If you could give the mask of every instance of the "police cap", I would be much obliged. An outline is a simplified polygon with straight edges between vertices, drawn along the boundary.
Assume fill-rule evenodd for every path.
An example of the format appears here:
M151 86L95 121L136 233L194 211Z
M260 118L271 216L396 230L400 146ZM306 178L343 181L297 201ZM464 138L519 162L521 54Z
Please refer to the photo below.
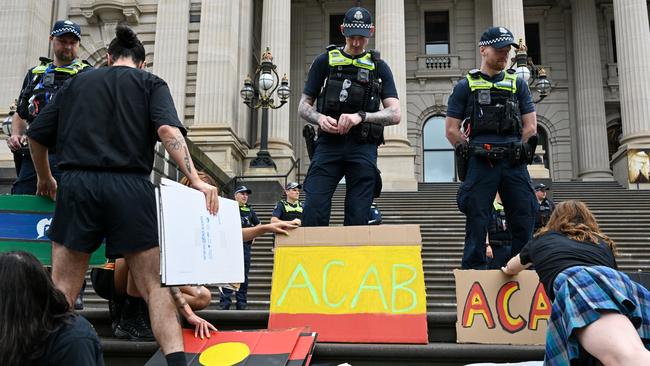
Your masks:
M285 186L285 190L287 190L287 191L291 189L298 188L298 189L302 189L302 185L296 182L290 182Z
M51 36L58 37L68 33L73 34L77 39L81 40L81 30L79 25L69 20L60 20L55 23L52 29Z
M480 46L490 46L496 48L503 48L509 46L519 47L515 40L513 35L511 31L504 27L490 27L483 33L478 44Z
M373 27L372 22L372 17L370 13L367 9L360 7L353 7L346 12L342 25L344 37L360 36L369 38Z
M539 184L538 184L534 187L536 191L543 191L551 189L545 185L546 184L541 183Z
M237 187L235 191L235 195L237 193L242 193L244 192L250 194L253 192L250 189L245 186L242 185L242 186Z

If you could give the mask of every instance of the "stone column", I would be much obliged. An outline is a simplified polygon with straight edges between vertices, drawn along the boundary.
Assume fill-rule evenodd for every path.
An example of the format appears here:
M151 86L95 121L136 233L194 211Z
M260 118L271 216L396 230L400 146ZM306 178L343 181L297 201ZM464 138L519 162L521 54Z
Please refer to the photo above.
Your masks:
M613 157L614 173L617 180L625 186L632 188L650 188L650 184L633 184L629 182L627 171L628 167L628 156L633 154L638 150L644 150L650 152L650 106L650 91L648 87L650 83L650 76L647 72L650 68L650 51L647 47L650 43L650 36L647 4L645 0L614 1L614 10L618 66L623 136L619 150Z
M241 101L239 96L240 82L244 76L238 75L239 67L239 32L240 24L252 25L252 19L240 17L240 5L238 1L219 0L202 2L198 52L194 124L190 131L190 138L221 168L229 175L240 175L245 152L245 148L236 135L236 119Z
M605 147L607 142L603 84L601 76L601 64L595 0L572 0L572 28L573 40L576 106L576 122L578 138L578 158L579 166L578 177L584 180L611 179L612 175L609 165L608 151Z
M379 167L382 172L383 186L385 191L412 191L417 190L417 182L414 169L415 154L409 142L407 133L408 125L405 54L405 28L404 1L384 0L377 0L374 21L376 28L376 48L381 52L381 56L388 64L392 71L399 98L401 111L401 121L398 125L387 127L384 132L386 143L379 150Z
M3 0L0 15L0 32L2 40L3 52L0 52L0 85L0 120L4 120L8 114L10 104L18 97L23 80L29 68L38 65L40 56L48 56L49 43L48 38L51 28L51 21L53 2L36 0ZM8 137L0 133L0 168L14 168L13 156L4 141Z
M264 53L268 46L273 56L273 62L276 66L276 70L280 79L286 74L289 79L290 87L302 87L295 84L290 77L291 59L291 0L265 0L263 4L260 52ZM290 111L297 106L298 100L290 100L284 106L278 109L269 109L268 128L268 149L276 165L275 173L284 174L290 169L295 160L294 153L289 138L289 129ZM245 167L247 175L266 174L274 174L267 169L249 169L247 163ZM254 158L256 151L250 151L248 158ZM274 96L276 104L280 103L276 92ZM260 116L264 112L260 111Z
M492 6L493 26L502 26L507 28L513 33L516 43L521 38L525 41L524 12L523 11L523 0L492 0Z
M189 18L189 2L185 1L165 0L158 1L154 50L153 73L165 80L169 86L180 121L184 122L184 117L187 71L187 58Z
M481 63L481 56L479 51L478 42L483 32L488 28L492 26L493 19L492 14L492 0L474 0L474 16L475 34L474 45L476 49L476 62L477 68Z

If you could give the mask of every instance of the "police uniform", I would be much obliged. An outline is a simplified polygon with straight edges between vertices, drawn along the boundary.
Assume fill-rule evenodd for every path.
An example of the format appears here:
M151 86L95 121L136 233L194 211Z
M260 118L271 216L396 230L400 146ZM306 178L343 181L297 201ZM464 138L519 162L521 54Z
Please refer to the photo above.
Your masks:
M299 219L302 220L303 210L302 204L299 200L292 204L285 199L279 201L273 211L272 216L284 221L291 221L295 219Z
M532 237L536 201L526 164L532 159L534 148L528 143L521 143L522 120L521 116L535 111L528 85L510 70L492 76L484 74L478 70L471 70L466 77L458 82L448 102L447 116L464 121L464 126L469 144L456 146L459 164L466 167L459 169L459 176L464 179L457 194L457 203L460 211L466 214L466 233L464 251L461 265L462 269L485 269L487 262L484 243L494 196L498 190L506 210L507 219L512 235L512 246L511 255L516 255ZM487 29L478 45L502 48L511 45L517 46L511 32L501 26Z
M253 240L243 242L245 279L236 292L235 295L237 302L236 306L237 310L245 310L247 306L248 275L250 270L251 260L251 249ZM260 221L256 213L249 204L241 205L240 203L239 207L241 223L242 228L247 228L256 226L260 224ZM220 299L220 309L228 310L232 302L231 295L233 290L223 287ZM251 190L244 186L240 186L235 191L235 193L243 192L252 193Z
M492 250L493 258L488 260L488 269L499 269L504 266L510 258L511 250L511 235L505 211L502 203L495 200L493 203L493 208L490 216L490 220L488 228L488 235L489 241L485 244L489 244Z
M312 63L303 93L317 99L317 112L338 120L341 115L359 113L363 122L353 127L346 135L331 134L319 131L309 169L304 184L305 199L302 225L307 226L329 226L332 196L341 178L345 177L347 187L344 225L366 225L378 174L377 163L377 146L383 143L383 126L364 122L366 113L379 111L382 100L390 97L398 98L391 70L385 62L380 59L379 52L370 51L354 56L345 53L343 49L332 45ZM365 9L356 7L349 10L345 15L343 27L345 36L358 35L368 37L372 23L370 13Z
M30 125L39 114L45 108L65 82L79 73L84 71L91 70L92 66L87 62L76 59L68 65L56 66L51 59L41 57L39 65L30 69L25 77L17 105L17 114ZM12 194L36 194L37 176L28 148L24 147L20 152L22 159L18 176L12 187ZM80 26L70 21L64 20L56 22L50 35L57 37L67 33L73 33L77 38L81 39ZM57 168L58 160L55 151L51 150L48 155L50 168L54 177L59 181L61 173Z
M554 202L548 197L544 197L540 203L538 200L539 207L536 213L535 218L535 226L534 230L536 231L547 224L550 217L555 208ZM548 190L547 186L543 184L539 184L535 186L535 191Z

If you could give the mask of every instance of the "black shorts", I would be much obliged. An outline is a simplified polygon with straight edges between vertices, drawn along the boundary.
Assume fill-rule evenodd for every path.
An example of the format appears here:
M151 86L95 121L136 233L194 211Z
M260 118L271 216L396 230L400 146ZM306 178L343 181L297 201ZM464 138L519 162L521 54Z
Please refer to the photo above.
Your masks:
M142 251L158 245L158 230L154 187L147 175L139 174L79 170L65 171L59 183L54 215L48 234L50 239L70 249L92 254L106 239L106 257L115 258L125 253Z

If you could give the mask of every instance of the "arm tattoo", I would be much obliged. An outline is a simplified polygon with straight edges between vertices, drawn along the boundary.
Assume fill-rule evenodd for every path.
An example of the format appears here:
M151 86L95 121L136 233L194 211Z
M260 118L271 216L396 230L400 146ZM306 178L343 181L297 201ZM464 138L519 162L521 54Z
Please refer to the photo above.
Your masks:
M182 293L178 287L170 287L170 292L178 308L182 309L187 303Z
M184 138L181 136L172 136L171 138L163 140L163 144L167 149L175 151L176 150L180 150L183 146L185 143Z
M308 122L312 124L318 125L318 121L321 115L316 109L314 105L314 98L303 94L300 101L299 106L299 112L300 116Z
M190 155L188 150L187 145L184 145L185 154L183 158L184 162L186 168L188 173L191 174L192 172L192 165L190 159Z
M397 108L392 107L388 107L380 111L366 114L366 122L370 122L380 124L384 126L388 126L393 125L397 123L399 117Z

